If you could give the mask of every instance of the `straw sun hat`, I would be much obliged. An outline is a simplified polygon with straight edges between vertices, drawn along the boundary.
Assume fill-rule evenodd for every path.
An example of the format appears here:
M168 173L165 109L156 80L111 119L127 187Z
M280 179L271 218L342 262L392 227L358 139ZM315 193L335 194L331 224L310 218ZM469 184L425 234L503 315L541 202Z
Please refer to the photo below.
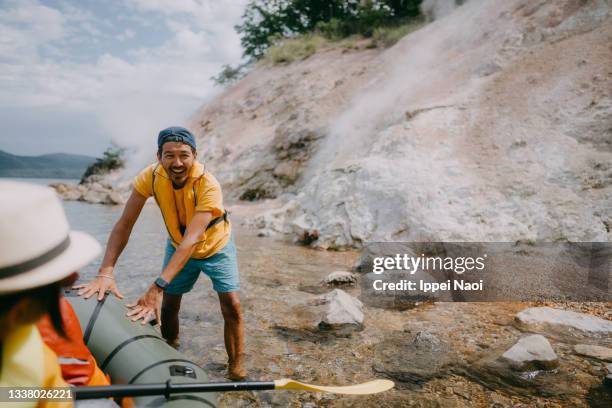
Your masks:
M82 232L71 231L60 200L52 189L27 183L0 180L0 294L7 294L43 286L61 280L91 262L100 252L101 248L98 242L91 236Z

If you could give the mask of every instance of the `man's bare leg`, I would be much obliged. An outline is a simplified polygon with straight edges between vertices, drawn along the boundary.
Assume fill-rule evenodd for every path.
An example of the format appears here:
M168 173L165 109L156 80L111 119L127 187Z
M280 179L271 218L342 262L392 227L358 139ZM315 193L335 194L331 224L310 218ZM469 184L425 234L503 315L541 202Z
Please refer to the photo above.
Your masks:
M164 339L173 347L178 347L179 341L179 319L178 315L179 313L182 295L173 295L165 293L164 292L161 310L161 332Z
M222 313L224 320L224 339L229 361L228 374L228 378L235 380L243 380L247 374L244 358L244 329L239 297L238 292L226 292L224 293L218 293Z

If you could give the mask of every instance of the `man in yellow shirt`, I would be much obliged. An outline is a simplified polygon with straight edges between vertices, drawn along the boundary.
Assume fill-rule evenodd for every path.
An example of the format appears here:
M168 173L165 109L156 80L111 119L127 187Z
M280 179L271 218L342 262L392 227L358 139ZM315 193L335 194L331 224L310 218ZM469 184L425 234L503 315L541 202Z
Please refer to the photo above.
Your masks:
M158 136L158 162L147 167L135 178L133 191L125 206L122 216L115 225L109 238L104 258L97 278L88 284L77 286L79 293L87 298L96 293L101 301L107 289L119 298L123 297L114 282L114 267L129 238L132 229L148 197L154 197L161 211L168 234L168 242L161 274L138 301L129 305L131 311L127 313L135 321L141 319L143 324L155 318L161 322L162 334L169 344L178 345L179 324L178 317L182 295L190 291L202 271L209 277L218 296L224 321L224 339L228 357L228 379L241 380L245 378L243 322L239 297L239 276L235 249L231 232L231 226L223 207L221 187L214 177L197 160L195 137L186 129L181 127L171 127L161 131Z

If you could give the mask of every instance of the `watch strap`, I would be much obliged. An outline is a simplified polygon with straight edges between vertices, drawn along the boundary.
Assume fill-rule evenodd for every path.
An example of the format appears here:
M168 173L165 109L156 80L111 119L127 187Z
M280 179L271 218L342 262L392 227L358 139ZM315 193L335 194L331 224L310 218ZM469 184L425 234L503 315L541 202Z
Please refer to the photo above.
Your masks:
M161 277L159 277L154 281L155 285L156 285L162 289L165 289L169 284L169 282L165 280Z

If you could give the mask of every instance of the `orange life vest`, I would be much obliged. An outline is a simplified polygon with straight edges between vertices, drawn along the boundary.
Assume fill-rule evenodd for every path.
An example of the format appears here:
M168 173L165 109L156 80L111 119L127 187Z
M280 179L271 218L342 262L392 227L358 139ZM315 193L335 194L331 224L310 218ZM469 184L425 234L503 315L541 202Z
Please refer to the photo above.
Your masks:
M86 385L109 385L110 383L108 379L98 367L94 358L83 341L83 337L80 325L77 317L69 302L63 296L60 300L60 310L64 329L67 338L63 338L55 331L48 315L45 315L37 324L38 329L45 344L57 354L62 373L62 376L67 383L77 386Z

